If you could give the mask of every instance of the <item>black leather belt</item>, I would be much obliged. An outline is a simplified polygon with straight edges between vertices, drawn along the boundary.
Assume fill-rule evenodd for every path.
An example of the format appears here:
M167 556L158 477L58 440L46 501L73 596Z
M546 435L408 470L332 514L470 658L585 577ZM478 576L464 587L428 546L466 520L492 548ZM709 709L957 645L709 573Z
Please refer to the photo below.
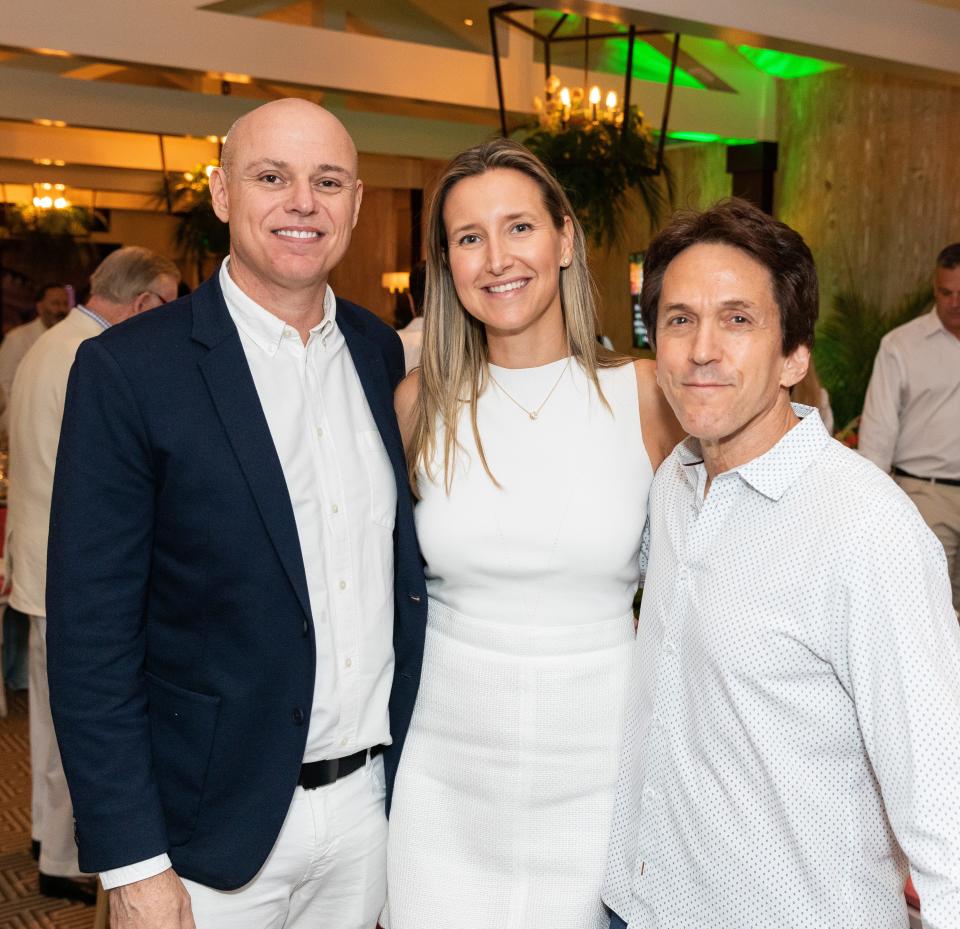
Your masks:
M932 478L918 476L910 473L898 467L894 467L894 475L941 485L960 487L960 479Z
M305 763L301 766L298 785L309 790L328 785L343 777L353 773L363 767L367 760L368 753L372 759L383 751L383 745L377 745L368 750L362 750L343 758Z

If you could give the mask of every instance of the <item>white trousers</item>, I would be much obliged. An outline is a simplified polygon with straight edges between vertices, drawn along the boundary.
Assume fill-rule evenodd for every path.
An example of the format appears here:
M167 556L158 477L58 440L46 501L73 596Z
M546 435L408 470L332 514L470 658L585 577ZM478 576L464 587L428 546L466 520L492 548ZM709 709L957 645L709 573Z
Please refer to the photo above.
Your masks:
M51 717L47 672L46 619L42 616L31 616L29 642L29 731L32 773L32 838L41 843L40 872L49 875L74 878L82 875L78 867L72 806Z
M224 893L185 879L198 929L374 929L386 897L386 842L385 789L382 757L376 757L363 768L325 787L309 790L297 787L278 839L264 865L251 882L236 890Z

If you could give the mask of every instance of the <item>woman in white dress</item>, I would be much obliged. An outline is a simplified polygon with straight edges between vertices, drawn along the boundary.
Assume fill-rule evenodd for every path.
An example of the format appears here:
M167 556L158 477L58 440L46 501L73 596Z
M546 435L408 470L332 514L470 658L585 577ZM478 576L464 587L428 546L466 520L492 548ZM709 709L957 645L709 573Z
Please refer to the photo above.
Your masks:
M431 601L419 695L396 781L390 821L388 909L382 921L392 929L599 929L608 923L600 898L618 762L624 691L634 629L631 608L638 582L647 493L655 468L681 437L656 383L652 363L615 356L599 348L584 237L561 187L534 156L515 142L497 139L456 156L441 179L431 207L424 343L421 367L398 387L397 406L418 502L415 512Z

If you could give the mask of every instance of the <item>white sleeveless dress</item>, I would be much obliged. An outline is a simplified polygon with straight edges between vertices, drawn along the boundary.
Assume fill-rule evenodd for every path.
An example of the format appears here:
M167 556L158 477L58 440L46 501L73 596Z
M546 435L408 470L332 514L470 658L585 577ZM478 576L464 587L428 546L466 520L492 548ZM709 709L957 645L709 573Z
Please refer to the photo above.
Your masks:
M599 371L610 413L577 363L572 360L537 419L533 421L491 383L478 400L478 422L487 460L500 488L494 485L481 466L467 412L459 422L459 439L467 454L459 457L448 497L439 463L433 481L420 474L421 499L415 511L430 600L421 685L396 782L390 821L388 910L383 923L391 929L601 929L608 925L600 899L618 765L625 687L634 631L631 608L639 577L639 551L652 470L642 442L634 365ZM564 360L533 369L490 368L496 380L528 410L538 407L568 363Z

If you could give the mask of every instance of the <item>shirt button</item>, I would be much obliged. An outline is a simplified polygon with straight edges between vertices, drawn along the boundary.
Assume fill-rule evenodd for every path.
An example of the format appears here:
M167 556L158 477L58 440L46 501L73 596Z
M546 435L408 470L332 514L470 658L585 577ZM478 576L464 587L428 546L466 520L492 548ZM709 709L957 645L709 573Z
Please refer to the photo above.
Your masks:
M304 712L300 707L295 707L292 713L292 717L294 724L298 725L302 725L305 719Z
M347 737L342 737L340 741L340 745L343 746L347 746L349 743L349 738Z
M333 504L331 508L332 512L335 514L339 513L339 508L337 504Z
M322 438L324 435L324 431L322 427L317 427L316 429L316 433L319 438Z
M663 646L663 650L665 654L671 655L675 653L677 649L676 643L670 640L665 640Z
M351 668L352 666L352 659L349 657L347 657L344 662L344 666L347 668Z
M347 585L346 581L345 580L341 580L338 586L341 591L346 589Z
M643 793L644 799L649 802L654 800L655 796L655 792L651 786L645 786Z
M302 630L303 636L306 637L309 631L309 625L307 620L303 620Z

